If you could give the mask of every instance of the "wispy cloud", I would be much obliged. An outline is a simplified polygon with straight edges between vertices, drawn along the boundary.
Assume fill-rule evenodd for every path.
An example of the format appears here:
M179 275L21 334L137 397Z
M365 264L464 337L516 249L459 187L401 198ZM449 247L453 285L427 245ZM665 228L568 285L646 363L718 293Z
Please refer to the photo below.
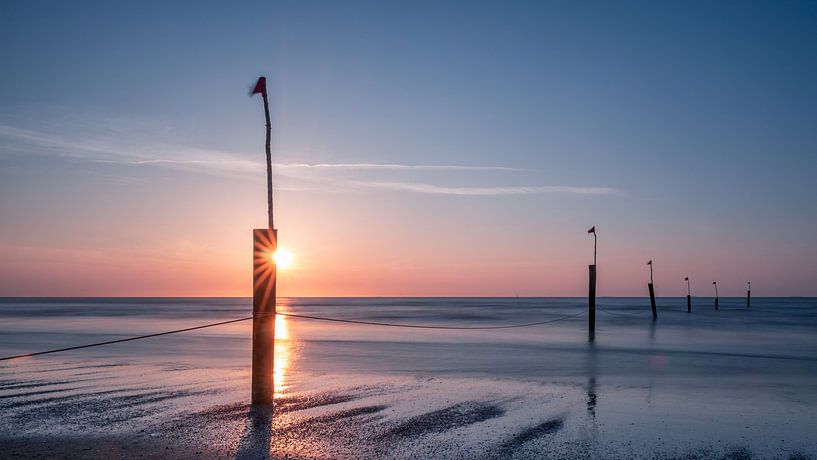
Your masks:
M101 163L128 165L149 165L181 169L197 169L215 173L248 173L257 171L259 166L263 167L263 162L250 160L239 154L229 152L175 145L160 144L154 145L132 145L107 139L77 140L41 132L4 125L0 125L0 144L9 150L24 151L31 154L51 156Z
M37 131L0 124L0 156L4 152L25 152L29 154L52 156L99 163L129 166L146 166L199 172L203 173L245 177L261 177L265 166L262 158L252 159L254 155L225 151L167 144L155 144L127 143L116 138L102 139L72 139ZM466 165L428 165L385 163L279 163L275 165L276 174L289 178L298 184L285 184L284 188L292 190L319 190L335 192L357 188L363 188L443 195L484 196L547 194L608 195L618 193L616 189L604 187L557 186L551 185L521 186L479 186L457 187L416 182L407 182L364 180L377 174L398 173L413 174L432 171L465 172L517 172L521 169L502 166Z
M552 186L510 186L488 187L451 187L420 183L364 181L355 181L350 184L364 187L429 194L477 196L518 195L555 193L589 195L606 195L618 193L617 189L602 187Z
M238 173L245 172L255 174L264 166L263 161L247 159L251 155L232 152L173 145L126 146L108 141L77 141L41 132L4 125L0 125L0 141L15 141L16 147L31 151L31 147L39 148L35 153L53 155L96 162L139 166L143 165L174 168L195 168L213 172ZM299 170L372 171L516 171L519 169L501 166L439 165L423 165L384 163L277 163L274 167L278 170Z
M304 163L293 163L289 164L280 164L276 167L287 169L337 169L360 170L403 170L426 171L517 171L520 169L500 166L476 166L454 165L415 165L397 164L349 163L339 163L335 164L321 163L312 164Z

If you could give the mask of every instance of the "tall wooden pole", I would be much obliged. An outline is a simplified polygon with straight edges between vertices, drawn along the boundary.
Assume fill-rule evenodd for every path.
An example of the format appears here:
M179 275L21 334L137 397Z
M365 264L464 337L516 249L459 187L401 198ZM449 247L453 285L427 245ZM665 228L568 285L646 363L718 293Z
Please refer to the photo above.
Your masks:
M263 93L263 100L266 124L266 138L265 145L267 173L267 191L268 213L268 229L275 229L274 221L273 204L272 170L271 151L271 125L269 108L268 97L266 90Z
M250 95L261 93L263 100L266 128L266 139L265 146L267 174L268 229L253 229L253 333L252 356L252 405L269 405L273 403L274 387L274 355L277 269L273 256L277 248L277 231L274 226L271 148L271 127L268 97L265 77L260 77Z
M715 290L715 309L718 310L719 308L719 297L717 283L716 281L713 281L713 283Z

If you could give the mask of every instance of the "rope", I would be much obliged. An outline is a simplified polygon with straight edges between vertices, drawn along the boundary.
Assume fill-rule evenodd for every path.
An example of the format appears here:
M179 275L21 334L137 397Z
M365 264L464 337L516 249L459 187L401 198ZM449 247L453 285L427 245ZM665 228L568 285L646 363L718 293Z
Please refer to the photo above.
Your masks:
M615 316L628 317L643 317L643 312L639 313L616 312L611 311L597 306L596 308L601 311L607 314Z
M480 330L503 329L517 328L526 327L551 323L575 317L586 312L583 310L577 313L549 320L537 322L511 325L491 326L445 326L417 325L394 323L377 322L328 318L312 316L283 313L276 313L279 315L300 318L326 321L346 323L370 325L407 328L430 329L455 330Z
M77 346L24 354L11 356L0 358L1 361L47 354L80 349L131 341L171 334L212 327L252 319L251 317L237 319L188 328L145 335L96 343Z
M350 320L284 313L275 313L278 315L290 317L334 322L383 326L409 328L455 330L479 330L519 328L547 324L571 318L586 312L581 311L577 313L549 320L524 324L497 326L443 326L417 325ZM207 328L254 319L254 316L242 318L175 330L120 339L38 352L2 357L0 361L2 361L48 354L94 347L172 334Z

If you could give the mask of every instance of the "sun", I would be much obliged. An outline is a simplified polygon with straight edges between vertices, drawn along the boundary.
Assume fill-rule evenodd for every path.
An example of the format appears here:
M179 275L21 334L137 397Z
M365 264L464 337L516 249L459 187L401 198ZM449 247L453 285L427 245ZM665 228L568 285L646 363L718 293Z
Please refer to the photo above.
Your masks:
M275 263L278 269L286 269L292 266L294 261L293 255L291 251L285 248L279 247L272 255L272 259Z

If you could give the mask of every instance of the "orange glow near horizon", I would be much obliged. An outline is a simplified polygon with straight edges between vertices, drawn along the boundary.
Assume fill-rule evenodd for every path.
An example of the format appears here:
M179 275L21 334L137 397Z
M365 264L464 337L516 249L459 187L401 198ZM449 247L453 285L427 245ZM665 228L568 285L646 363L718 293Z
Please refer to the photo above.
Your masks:
M498 238L483 227L464 229L431 228L420 234L409 234L401 227L374 222L366 226L319 225L296 214L287 219L289 232L282 231L279 242L293 254L294 264L277 272L277 297L453 296L586 296L586 264L592 262L592 243L586 240L586 228L569 236L554 230L535 243L523 238ZM187 239L170 246L131 235L132 245L126 247L68 249L58 246L10 246L0 242L0 253L5 263L0 264L0 294L5 296L110 297L248 297L253 295L253 258L262 257L269 262L270 245L265 243L254 248L243 224L228 221L222 229L200 224L206 231L191 233ZM664 286L666 295L687 295L683 276L690 274L692 279L719 279L719 288L725 296L745 294L746 279L764 279L763 292L775 295L788 292L790 282L805 289L813 285L811 271L791 271L791 266L807 264L801 253L792 252L791 262L775 259L774 249L760 246L751 252L739 252L740 244L726 242L718 252L676 251L671 247L649 253L649 257L664 261L655 275L656 285ZM643 296L645 289L641 246L624 235L613 235L615 244L605 250L601 266L605 274L598 291L609 296ZM752 271L735 271L733 266L756 267L763 258L765 275ZM275 264L269 263L262 269L265 273Z

